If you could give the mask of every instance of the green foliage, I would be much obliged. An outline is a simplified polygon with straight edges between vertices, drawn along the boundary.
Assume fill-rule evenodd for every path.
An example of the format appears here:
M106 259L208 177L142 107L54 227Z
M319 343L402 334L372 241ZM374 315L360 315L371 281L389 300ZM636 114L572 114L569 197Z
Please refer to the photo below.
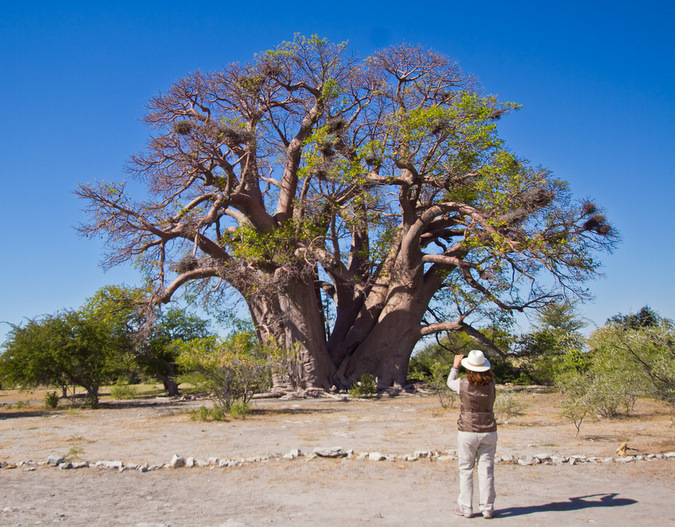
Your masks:
M106 321L82 311L66 311L58 314L30 320L23 326L13 326L5 345L5 350L0 359L0 374L7 383L27 389L43 385L61 386L68 385L82 386L87 392L85 405L97 408L99 387L125 372L129 364L128 356L120 348L119 335Z
M627 315L619 314L614 316L607 320L607 324L613 323L631 329L638 329L650 327L658 327L662 318L652 309L648 306L643 306L638 313L630 313Z
M540 312L533 332L522 336L517 345L517 355L526 374L536 384L551 385L555 383L556 375L569 368L584 369L584 355L582 351L585 345L585 339L580 331L585 325L585 321L576 314L574 304L565 302L547 304Z
M241 400L235 402L229 409L229 414L234 418L244 418L250 412L251 408L249 403Z
M255 394L268 388L271 383L270 371L271 367L266 351L259 344L254 332L238 332L225 339L213 337L178 343L179 354L176 360L185 373L181 377L183 381L191 383L199 390L206 391L213 396L215 405L220 407L224 411L228 411L237 402L248 403Z
M127 350L134 361L139 374L152 377L163 383L170 395L178 395L177 385L174 379L178 374L176 360L178 350L174 343L178 341L188 342L193 339L210 337L209 323L184 309L172 308L160 312L147 303L147 291L140 289L123 286L107 286L100 289L87 303L84 308L103 321L116 333L119 348Z
M120 400L134 400L137 396L137 391L135 387L125 383L119 381L114 385L110 388L110 394L113 399Z
M567 354L567 367L562 369L556 378L556 386L561 390L563 414L575 424L578 433L584 418L589 414L609 418L632 412L638 397L654 397L675 405L675 336L672 322L642 308L643 317L632 315L619 315L609 320L607 325L593 332L588 341L591 350L588 354L575 356ZM644 324L639 322L641 318L652 322Z
M207 421L225 421L225 415L222 408L216 405L211 408L208 408L202 405L197 410L193 410L190 412L192 420Z
M377 388L373 374L368 373L364 373L351 389L349 391L349 395L354 398L367 397L377 394Z
M592 350L593 371L610 379L615 379L619 388L624 392L632 393L636 392L641 395L658 398L672 405L675 404L675 329L671 320L659 319L658 325L646 325L634 327L617 324L612 322L594 332L588 340Z
M47 408L55 409L58 405L60 398L56 391L49 391L45 394L44 403Z

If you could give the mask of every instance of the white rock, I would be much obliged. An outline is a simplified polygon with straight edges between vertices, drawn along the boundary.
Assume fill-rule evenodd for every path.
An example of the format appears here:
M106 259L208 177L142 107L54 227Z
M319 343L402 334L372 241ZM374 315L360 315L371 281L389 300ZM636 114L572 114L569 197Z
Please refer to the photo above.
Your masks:
M99 461L95 463L95 467L97 468L114 469L121 470L123 467L123 462L121 461L107 461L103 460L105 461Z
M174 454L172 458L169 463L169 467L172 468L180 468L185 466L185 459L181 456L178 454Z
M318 447L313 450L313 453L320 457L335 458L346 457L347 453L340 447L322 448Z
M381 453L377 452L373 452L369 453L368 458L371 461L382 461L386 459L386 456Z
M414 454L415 457L419 459L420 458L425 458L429 456L429 451L415 451Z
M65 458L63 456L57 455L50 455L47 460L47 464L57 466L65 462Z
M663 454L664 458L671 459L671 458L675 458L675 452L668 452Z

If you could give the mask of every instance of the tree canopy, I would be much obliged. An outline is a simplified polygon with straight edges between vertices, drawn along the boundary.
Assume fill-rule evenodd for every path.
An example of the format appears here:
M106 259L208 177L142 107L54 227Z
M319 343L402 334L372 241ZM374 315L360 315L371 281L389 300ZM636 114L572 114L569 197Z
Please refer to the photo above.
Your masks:
M128 349L126 336L117 332L109 325L80 311L65 311L37 319L30 320L22 326L13 326L4 345L5 350L0 358L0 377L5 381L25 389L45 385L64 387L70 385L83 387L87 391L86 404L97 408L100 387L114 380L116 376L125 374L129 369L131 361Z
M91 220L80 228L85 235L108 237L106 266L134 260L154 287L152 302L168 302L181 293L202 298L214 311L231 309L228 300L244 298L260 338L295 351L297 374L275 379L277 385L299 379L300 388L349 386L365 372L376 376L381 386L405 383L409 357L417 340L428 334L460 330L497 349L471 322L494 310L509 312L539 307L563 296L585 295L584 283L598 272L598 253L610 249L617 238L598 205L589 200L573 201L566 182L514 155L496 133L499 120L518 106L483 93L478 84L447 57L419 46L397 45L361 59L350 53L347 45L298 36L244 64L233 64L213 73L195 72L175 82L168 90L151 99L145 121L153 132L146 151L131 158L129 171L147 186L147 197L135 198L120 181L81 185L76 193L86 200Z

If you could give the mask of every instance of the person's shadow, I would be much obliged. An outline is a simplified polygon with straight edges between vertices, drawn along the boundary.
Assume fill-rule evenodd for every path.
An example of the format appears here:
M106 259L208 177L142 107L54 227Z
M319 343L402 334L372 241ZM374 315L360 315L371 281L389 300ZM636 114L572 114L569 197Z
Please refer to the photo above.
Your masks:
M626 498L617 498L617 493L596 494L571 498L567 501L553 502L540 505L516 507L512 507L496 510L494 516L503 518L512 517L541 512L561 512L600 507L613 507L631 505L637 503L637 500Z

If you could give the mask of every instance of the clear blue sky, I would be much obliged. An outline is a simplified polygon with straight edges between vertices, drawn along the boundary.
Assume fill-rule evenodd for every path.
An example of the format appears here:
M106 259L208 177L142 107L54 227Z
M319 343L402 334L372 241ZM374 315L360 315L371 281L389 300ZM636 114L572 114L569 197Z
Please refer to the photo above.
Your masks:
M143 150L148 133L140 122L146 101L182 75L195 70L212 71L234 61L244 62L298 33L349 42L363 56L378 48L402 42L420 43L452 57L481 81L485 91L522 104L524 108L502 121L502 134L516 153L553 170L557 176L570 182L575 197L592 197L602 204L624 240L613 255L604 257L604 277L590 284L596 301L582 307L582 313L600 326L613 313L635 311L646 303L666 317L675 317L673 194L675 190L675 6L672 1L426 1L415 7L410 1L274 2L173 2L76 2L0 2L0 248L0 321L18 323L26 318L79 306L102 285L138 281L130 266L103 272L98 265L102 254L102 243L80 238L73 228L84 219L82 205L72 193L78 182L125 179L123 167L130 155ZM0 342L9 327L0 324Z

